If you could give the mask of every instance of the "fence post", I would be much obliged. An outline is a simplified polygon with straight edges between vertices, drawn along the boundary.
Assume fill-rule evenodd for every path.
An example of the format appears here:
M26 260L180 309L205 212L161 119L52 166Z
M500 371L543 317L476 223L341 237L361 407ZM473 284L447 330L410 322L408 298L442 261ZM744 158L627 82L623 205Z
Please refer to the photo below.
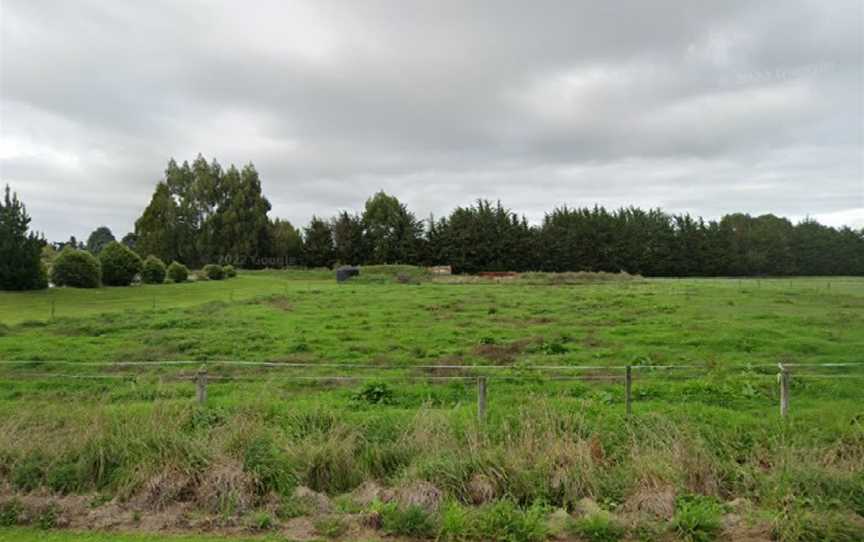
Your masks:
M778 378L780 386L780 411L781 417L786 417L788 413L790 393L789 386L790 375L788 369L781 363L779 363L780 373L778 374Z
M205 365L202 365L199 369L196 376L197 394L197 402L201 404L205 403L207 398L207 370Z
M632 367L628 365L625 372L625 397L626 415L629 416L632 414Z
M50 319L52 322L55 318L55 301L52 297L51 301L50 312Z
M482 376L477 378L478 395L477 398L477 409L478 421L483 422L485 418L486 408L486 378Z

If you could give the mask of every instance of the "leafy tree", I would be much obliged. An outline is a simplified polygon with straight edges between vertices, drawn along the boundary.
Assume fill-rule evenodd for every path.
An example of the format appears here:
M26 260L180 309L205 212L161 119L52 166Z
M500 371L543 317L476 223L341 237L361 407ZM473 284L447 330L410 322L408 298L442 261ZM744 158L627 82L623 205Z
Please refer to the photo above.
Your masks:
M133 250L136 250L138 241L138 236L134 232L130 232L122 237L121 243Z
M155 255L164 261L179 259L176 224L178 211L176 203L166 183L159 182L149 204L135 224L135 233L138 237L137 252Z
M128 286L142 270L143 264L141 259L138 254L119 242L113 241L100 250L99 257L102 273L102 280L104 284L112 286Z
M369 264L408 264L417 262L419 254L419 240L422 235L422 225L407 208L396 198L381 191L366 201L364 212L362 218L365 229L365 237L369 252Z
M278 218L270 223L270 253L271 259L278 263L279 267L299 264L302 257L303 241L299 231L288 220L282 220Z
M303 252L303 259L306 266L313 267L331 267L335 261L332 228L328 222L313 216L309 225L304 229Z
M163 262L158 258L150 254L144 261L141 273L142 282L149 284L162 284L165 280L166 272L166 268Z
M110 229L106 226L100 226L92 232L88 238L86 245L86 249L95 255L98 255L104 247L116 240Z
M63 249L54 261L51 271L51 281L58 286L66 286L84 288L96 288L100 286L101 269L99 260L88 251L76 249L69 245Z
M10 187L6 184L4 198L0 206L0 290L29 290L47 288L47 280L46 271L41 259L44 240L33 232L28 232L30 220L25 207L18 199L17 194L11 193Z

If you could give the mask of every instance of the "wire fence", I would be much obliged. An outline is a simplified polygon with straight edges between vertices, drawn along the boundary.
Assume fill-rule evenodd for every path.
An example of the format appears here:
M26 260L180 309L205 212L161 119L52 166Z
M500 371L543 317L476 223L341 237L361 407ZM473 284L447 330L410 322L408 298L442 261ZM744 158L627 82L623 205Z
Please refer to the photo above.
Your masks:
M269 382L273 381L326 382L401 381L444 382L477 382L477 412L481 421L485 416L488 380L522 383L533 380L550 381L623 382L626 413L632 414L634 373L641 374L640 378L660 377L662 381L690 379L696 376L705 376L716 370L739 372L739 376L751 379L755 377L776 378L779 386L780 413L784 418L789 412L792 378L806 380L835 379L851 379L864 380L864 362L748 364L722 366L714 364L570 365L474 365L420 364L403 366L329 362L315 363L230 360L177 360L80 362L65 360L0 360L0 366L26 370L0 373L0 381L69 380L91 380L128 381L147 376L139 369L180 368L197 367L195 373L169 374L167 380L195 382L197 403L206 403L208 384L212 382ZM46 367L86 367L98 369L132 369L136 371L124 373L78 373L45 371ZM386 374L388 371L458 371L472 374ZM341 370L336 374L296 374L310 369ZM244 370L241 375L212 373L212 369ZM267 372L250 375L247 369L262 368ZM344 374L345 371L373 371L374 374ZM824 370L833 371L842 370L843 374L825 374ZM506 374L507 370L519 374Z

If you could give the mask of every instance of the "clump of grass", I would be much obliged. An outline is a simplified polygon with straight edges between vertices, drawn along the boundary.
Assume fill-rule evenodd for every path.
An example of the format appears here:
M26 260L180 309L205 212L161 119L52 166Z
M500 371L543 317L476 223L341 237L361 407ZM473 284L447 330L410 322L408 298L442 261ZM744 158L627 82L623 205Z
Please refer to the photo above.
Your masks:
M713 499L699 495L679 496L676 503L676 511L672 521L672 527L681 538L687 542L710 542L716 539L722 527L721 519L723 511L722 507Z
M436 534L437 526L432 515L419 506L410 506L402 508L393 503L389 503L380 509L381 523L381 528L386 534L423 538L431 538Z
M325 516L315 520L313 525L316 533L327 538L338 538L347 532L348 526L344 519L338 516Z
M617 523L609 514L597 513L586 516L575 521L571 526L569 530L575 535L590 542L616 542L625 536L625 531L624 527Z
M247 526L252 530L259 531L265 531L274 529L276 527L276 523L273 517L269 513L262 511L253 514L248 520Z

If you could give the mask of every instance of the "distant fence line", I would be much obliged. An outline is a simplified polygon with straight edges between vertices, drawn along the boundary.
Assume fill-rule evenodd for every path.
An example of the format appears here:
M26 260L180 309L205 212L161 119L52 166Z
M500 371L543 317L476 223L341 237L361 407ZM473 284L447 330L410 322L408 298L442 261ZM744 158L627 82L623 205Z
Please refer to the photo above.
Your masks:
M205 362L188 360L106 362L77 362L65 360L0 360L0 365L48 365L100 367L121 367L200 366L194 375L175 375L170 379L178 381L194 381L196 386L196 399L199 404L206 404L208 381L239 381L258 382L266 380L339 382L337 381L477 381L477 418L482 422L486 417L487 380L526 381L526 375L402 375L303 375L266 374L257 377L208 374L207 366L226 366L282 368L315 368L368 369L386 371L419 369L432 370L469 370L560 371L599 371L624 370L623 375L575 375L571 376L545 375L541 379L551 381L624 381L625 414L632 415L632 386L634 369L661 370L696 369L708 371L717 367L705 365L559 366L544 365L532 366L494 365L426 365L392 366L340 363L288 363L223 360ZM779 385L780 413L783 418L788 415L791 393L792 368L835 368L864 367L864 363L844 362L840 363L799 363L749 364L726 367L747 370L755 368L778 368L776 376ZM138 378L142 374L94 374L34 373L16 373L17 378L5 380L12 381L28 378L49 379L100 379L127 380ZM796 374L794 378L815 379L864 379L864 374ZM749 376L770 377L774 374L763 373Z

